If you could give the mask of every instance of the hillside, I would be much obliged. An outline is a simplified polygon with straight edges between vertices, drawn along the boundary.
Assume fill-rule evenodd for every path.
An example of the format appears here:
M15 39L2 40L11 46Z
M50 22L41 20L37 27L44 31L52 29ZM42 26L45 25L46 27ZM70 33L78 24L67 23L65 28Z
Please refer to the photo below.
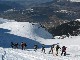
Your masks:
M6 19L1 19L0 22L1 20L0 29L0 60L75 60L73 59L77 60L80 59L80 44L79 39L80 41L80 36L73 36L67 37L64 39L48 39L51 38L51 33L50 35L47 31L46 32L44 28L40 27L40 25L35 23L24 22L20 22L12 21L14 22L9 21ZM59 55L61 54L61 50L59 50L59 52L58 56L56 56L55 47L54 50L54 54L48 54L50 50L50 46L53 44L56 44L59 43L60 47L65 46L67 47L67 54L68 55L64 56ZM11 42L18 43L19 43L19 44L18 48L20 49L12 49L10 45ZM20 47L21 42L26 42L28 46L27 47L25 50L21 50L21 45ZM41 48L42 44L45 44L46 53L45 55L42 51L41 53ZM34 44L38 44L39 47L37 51L36 52L33 50Z
M24 9L24 8L29 8L37 5L43 3L49 2L53 0L36 0L36 1L35 0L0 0L0 4L4 4L4 6L6 6L6 8L8 8L8 6L10 6L9 9L11 9L11 7L13 8L16 8L16 9ZM4 8L3 9L7 10ZM7 5L7 6L6 5Z
M79 0L75 1L77 0L72 1L66 0L33 0L0 0L0 60L80 60L80 2L78 2ZM67 47L66 48L66 56L63 55L61 56L63 46ZM26 48L22 50L22 46L21 43L23 42L27 44L27 46L23 48ZM58 55L56 55L57 51L56 50L57 45L59 45L60 49L58 51ZM53 44L54 44L53 53L49 53ZM34 45L38 45L38 48L35 52L34 49ZM42 51L42 45L44 44L45 53L43 52ZM12 41L14 46L12 49L11 45L11 43ZM15 45L17 43L18 43L17 49Z
M70 36L68 35L75 36L80 35L80 21L76 20L77 21L71 21L60 25L54 28L49 29L49 32L53 34L53 36L60 36L65 35Z
M0 13L0 17L6 19L14 20L20 22L32 22L41 24L43 28L44 27L47 31L48 29L50 33L51 32L53 35L53 31L50 30L52 30L56 27L60 25L68 22L73 21L77 19L80 19L80 2L73 2L65 0L66 1L62 0L58 1L59 0L56 0L48 2L46 0L46 3L41 3L33 7L28 8L24 9L18 9L20 10L16 9L9 9L5 11L2 13ZM54 33L57 35L60 35L60 34L58 34ZM17 6L16 3L15 5ZM71 34L73 35L72 32ZM22 4L21 6L23 6ZM61 35L63 34L61 33ZM17 1L16 2L17 4Z
M46 29L51 29L49 28L55 27L59 25L64 23L65 22L71 21L77 19L79 19L80 17L80 2L72 2L68 1L64 0L66 1L60 0L62 1L55 0L53 1L47 2L46 0L46 3L42 3L38 4L35 6L33 4L33 7L22 9L23 10L11 9L7 10L0 14L0 17L3 18L7 19L14 20L21 22L37 22L43 25ZM17 1L16 2L17 4Z
M23 6L16 2L6 1L2 1L0 0L0 13L4 12L5 11L11 9L15 9L13 8L20 10L20 9L24 9L24 6Z
M52 37L52 35L47 31L43 28L41 26L39 23L35 23L23 22L17 22L13 20L13 21L6 19L4 19L0 18L0 60L75 60L73 59L77 60L80 59L80 44L79 39L80 41L80 36L70 36L63 39L51 39ZM65 28L63 27L67 26L75 29L72 30L78 29L80 26L79 27L80 23L78 18L76 21L69 22L61 25L62 28L60 29ZM60 53L61 55L61 50L60 48L59 53L57 57L56 54L55 48L57 43L61 46L59 47L66 46L67 48L66 52L67 52L66 56L61 56ZM15 49L11 48L11 42L20 44L18 45L18 49ZM49 54L50 48L50 47L53 43L54 45L55 43L54 52L53 54ZM27 43L27 46L25 50L21 50L21 42L23 42ZM42 50L41 48L42 44L45 44L45 53L47 54L45 54L40 50ZM35 52L33 48L35 43L36 44L38 45L38 50ZM69 28L65 27L67 28L65 31L68 31Z
M45 39L49 39L52 38L52 35L50 33L48 33L48 31L45 30L44 28L42 28L39 24L36 23L29 23L29 22L14 22L14 21L13 22L10 22L8 21L8 22L3 22L3 24L2 23L0 24L0 40L1 42L0 43L1 43L1 45L0 46L7 48L8 47L9 48L11 46L7 45L7 44L10 44L11 41L13 42L14 41L14 42L18 42L21 43L22 41L28 42L28 44L30 44L30 46L33 46L35 43L39 44L40 46L41 44L40 41L41 41L41 39L44 39L45 38ZM3 21L5 21L6 19L3 19ZM4 42L4 41L7 41L7 42ZM1 21L2 22L2 21ZM3 44L2 44L3 43ZM5 44L6 43L6 44ZM4 44L5 44L5 45Z

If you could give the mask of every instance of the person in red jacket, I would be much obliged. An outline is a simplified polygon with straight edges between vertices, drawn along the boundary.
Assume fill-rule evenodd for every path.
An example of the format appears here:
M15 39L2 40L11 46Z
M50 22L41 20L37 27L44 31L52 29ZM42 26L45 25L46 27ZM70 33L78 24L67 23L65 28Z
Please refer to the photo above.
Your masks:
M24 48L24 51L27 45L26 43L22 42L21 45L22 51Z
M63 45L62 50L61 57L64 53L64 56L66 56L66 48L68 48L64 46Z

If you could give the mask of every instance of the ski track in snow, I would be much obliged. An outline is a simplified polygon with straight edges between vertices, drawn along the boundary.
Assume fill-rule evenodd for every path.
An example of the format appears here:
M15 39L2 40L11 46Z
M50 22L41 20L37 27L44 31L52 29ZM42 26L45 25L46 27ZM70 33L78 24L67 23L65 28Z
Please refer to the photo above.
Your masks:
M35 53L32 49L31 51L18 49L14 49L8 48L10 49L6 48L8 49L1 49L0 47L0 57L1 59L0 60L2 60L2 59L1 53L4 57L3 59L6 60L80 60L80 53L79 55L80 51L73 53L73 55L62 56L58 55L60 56L53 56L53 54L49 54L47 53L45 54L40 52L40 50L39 50L36 52ZM5 52L6 52L6 53L5 54Z
M5 59L4 57L5 60L8 58L8 60L11 58L11 59L18 60L21 58L23 60L27 60L25 59L30 60L46 60L43 56L42 54L42 56L38 56L38 54L34 54L34 52L29 53L31 52L27 51L26 51L15 49L10 50L12 49L9 50L8 48L6 51Z

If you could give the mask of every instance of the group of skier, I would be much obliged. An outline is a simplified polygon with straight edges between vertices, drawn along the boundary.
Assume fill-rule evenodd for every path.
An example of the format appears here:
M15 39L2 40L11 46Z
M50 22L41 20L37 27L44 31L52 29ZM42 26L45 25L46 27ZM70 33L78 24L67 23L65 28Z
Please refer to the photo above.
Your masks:
M42 44L42 50L41 50L44 54L45 52L45 46L46 45ZM38 45L36 43L34 46L34 51L36 52L38 48Z
M61 49L58 43L56 44L51 45L51 47L49 53L50 55L51 53L54 54L54 48L56 52L56 54L54 55L58 56L59 48L61 51L61 57L64 53L64 56L66 56L66 48L68 47L63 46ZM21 45L20 45L17 43L15 43L11 42L11 47L13 48L17 48L19 47L17 46L21 46L21 49L24 50L25 50L25 49L27 45L25 42L22 42ZM42 46L41 50L44 54L45 52L45 45L43 43ZM38 45L36 44L34 44L34 48L33 46L35 53L37 51L38 47Z
M18 48L18 43L15 43L11 42L11 47L14 48Z
M49 55L50 53L54 54L54 49L56 52L56 56L58 56L59 48L61 51L61 57L64 53L64 56L66 56L66 48L68 47L62 46L64 47L60 48L59 44L53 44L51 47L50 52L49 50Z
M21 46L22 51L24 48L24 51L27 45L25 42L21 42L21 45L17 44L19 43L15 43L11 42L11 47L14 48L19 48L17 47Z

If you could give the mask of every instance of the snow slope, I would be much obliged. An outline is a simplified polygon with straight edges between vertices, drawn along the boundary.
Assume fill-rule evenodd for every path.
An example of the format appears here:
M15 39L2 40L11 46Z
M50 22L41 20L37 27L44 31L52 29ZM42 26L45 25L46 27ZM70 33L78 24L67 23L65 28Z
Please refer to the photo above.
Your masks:
M70 36L69 38L59 39L49 39L52 38L51 34L48 33L45 29L40 27L40 25L36 23L22 22L8 22L10 21L5 22L4 20L4 23L2 19L1 22L2 20L3 24L0 24L0 60L80 60L80 44L79 39L80 41L80 36ZM48 54L48 53L50 49L49 45L50 47L52 44L56 44L59 43L60 47L64 46L64 44L67 48L67 56L60 56L61 52L61 50L59 50L59 56L56 56L55 53L56 53L54 50L54 54ZM17 41L20 45L21 42L26 42L28 45L26 50L21 50L21 48L19 45L19 49L13 49L10 47L10 43L11 41L16 43ZM46 50L46 54L42 53L41 50L41 44L45 44ZM37 43L40 48L36 51L38 52L34 52L33 48L34 44L35 44Z
M8 22L14 22L14 20L11 20L0 18L0 24Z
M55 52L54 55L53 54L48 54L49 50L50 50L50 48L46 48L46 54L45 54L41 52L41 49L38 49L37 52L34 52L33 49L21 50L21 49L12 49L12 48L0 48L0 58L1 58L1 60L4 59L4 60L80 60L80 42L79 41L80 40L80 36L77 37L72 37L72 38L70 37L70 38L61 39L60 41L58 40L57 39L55 40L55 39L49 39L47 41L45 41L45 44L47 44L47 43L49 44L53 42L53 43L60 43L60 46L64 45L67 46L67 56L60 56L61 53L61 51L59 50L59 55L57 56L55 55ZM76 38L78 41L76 41ZM73 42L75 40L76 42ZM68 42L70 40L70 42ZM62 41L65 40L65 41ZM76 42L77 42L77 43ZM71 43L71 44L70 43ZM75 43L76 43L76 44ZM69 44L70 44L70 45Z
M21 42L25 42L30 45L30 46L27 47L30 47L31 46L31 48L32 48L34 44L38 44L40 47L42 43L40 42L44 39L48 39L52 38L52 35L49 33L43 28L38 24L36 23L22 22L17 22L13 21L15 22L9 22L9 21L5 23L3 22L3 24L0 24L0 46L2 47L9 48L10 46L10 42L18 43L17 42L20 44ZM3 21L5 20L1 20ZM4 42L5 41L7 42ZM29 43L27 43L27 42L28 42Z
M8 23L0 24L0 28L11 30L12 31L8 33L12 34L24 37L29 38L36 38L36 36L43 38L48 39L52 38L52 35L49 33L43 28L41 28L39 24L35 23L32 25L31 23L27 22L6 22Z

